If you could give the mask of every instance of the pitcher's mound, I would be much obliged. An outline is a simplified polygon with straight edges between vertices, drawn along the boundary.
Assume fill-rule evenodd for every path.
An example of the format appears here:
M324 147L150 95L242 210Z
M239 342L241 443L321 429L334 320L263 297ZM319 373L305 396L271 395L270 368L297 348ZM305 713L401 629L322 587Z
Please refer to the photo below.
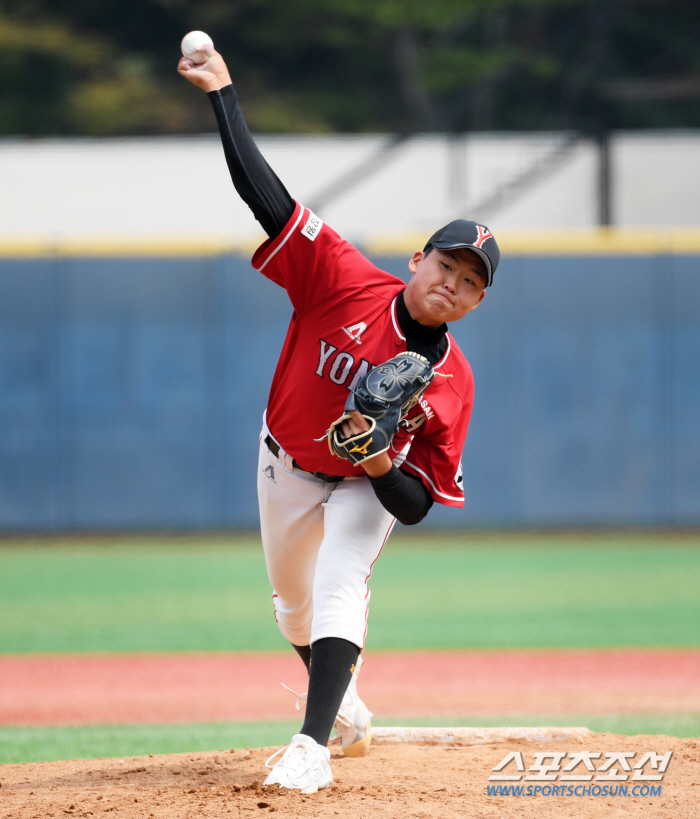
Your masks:
M546 742L508 738L481 745L400 743L373 745L366 759L345 759L333 745L331 764L335 780L330 790L311 795L261 786L266 775L265 760L275 749L242 750L163 756L0 766L0 799L5 817L96 817L111 813L123 819L206 817L221 819L275 812L281 816L362 819L517 816L522 817L650 817L697 818L700 801L700 740L655 736L623 736L593 733ZM662 775L647 761L635 776L634 766L650 751L657 763L669 751L673 753ZM494 769L510 752L516 752L500 775L521 776L521 780L489 781ZM590 781L562 781L563 769L584 751L571 775L592 776ZM558 773L541 770L553 764L553 757L536 754L560 752ZM638 777L663 775L663 780L643 780ZM536 775L554 777L537 781L525 779ZM609 753L621 754L611 763ZM529 771L539 763L540 773ZM523 773L516 770L522 759Z

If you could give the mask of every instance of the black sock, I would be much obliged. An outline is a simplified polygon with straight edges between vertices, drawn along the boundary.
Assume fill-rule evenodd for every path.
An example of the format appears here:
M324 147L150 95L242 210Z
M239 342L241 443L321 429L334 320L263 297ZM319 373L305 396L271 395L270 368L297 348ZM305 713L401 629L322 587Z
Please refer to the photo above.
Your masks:
M326 746L338 711L349 684L361 650L354 644L341 638L325 638L315 642L311 651L310 678L305 719L300 733L310 736L320 745Z
M305 665L308 671L310 667L311 657L311 647L307 645L303 646L299 646L292 644L292 646L296 651L301 658Z

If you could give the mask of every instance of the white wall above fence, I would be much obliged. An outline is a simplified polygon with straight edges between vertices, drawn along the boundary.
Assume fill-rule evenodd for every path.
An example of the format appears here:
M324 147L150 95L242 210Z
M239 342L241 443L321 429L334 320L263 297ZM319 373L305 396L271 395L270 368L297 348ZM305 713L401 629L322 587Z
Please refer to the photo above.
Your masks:
M361 242L380 235L427 234L454 217L472 217L486 222L496 231L594 228L597 222L597 149L593 143L557 133L519 134L419 135L392 147L391 137L381 135L260 137L257 143L292 195L311 207L318 201L320 215L347 238ZM253 243L263 235L246 206L240 202L230 182L218 136L176 138L0 140L0 242L34 240L183 240L189 237L243 244ZM611 141L613 222L624 228L700 227L700 131L616 133Z

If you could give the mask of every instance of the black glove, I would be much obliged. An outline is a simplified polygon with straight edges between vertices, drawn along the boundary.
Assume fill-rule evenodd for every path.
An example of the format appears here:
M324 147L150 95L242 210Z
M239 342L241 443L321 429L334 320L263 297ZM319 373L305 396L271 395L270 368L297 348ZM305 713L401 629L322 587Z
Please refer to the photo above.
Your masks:
M395 434L408 413L431 383L435 373L427 358L413 352L403 352L367 373L352 390L345 405L344 414L332 424L327 434L329 447L332 454L358 464L388 450ZM340 427L350 416L351 410L358 410L370 424L370 430L344 439Z

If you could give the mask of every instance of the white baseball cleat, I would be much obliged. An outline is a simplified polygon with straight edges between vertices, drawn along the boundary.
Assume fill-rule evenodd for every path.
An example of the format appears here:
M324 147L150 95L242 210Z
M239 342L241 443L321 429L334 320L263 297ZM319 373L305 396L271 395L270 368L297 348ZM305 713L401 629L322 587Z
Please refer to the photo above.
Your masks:
M340 740L342 751L347 757L365 757L368 753L371 740L371 720L372 714L359 697L357 693L357 680L363 661L360 654L349 685L334 724L336 735Z
M264 782L264 786L277 784L282 788L298 789L305 794L310 794L330 787L333 778L329 763L330 755L329 749L320 745L311 737L301 734L293 736L290 744L279 750L266 761L266 767L273 769ZM283 756L273 766L269 763L283 751Z

